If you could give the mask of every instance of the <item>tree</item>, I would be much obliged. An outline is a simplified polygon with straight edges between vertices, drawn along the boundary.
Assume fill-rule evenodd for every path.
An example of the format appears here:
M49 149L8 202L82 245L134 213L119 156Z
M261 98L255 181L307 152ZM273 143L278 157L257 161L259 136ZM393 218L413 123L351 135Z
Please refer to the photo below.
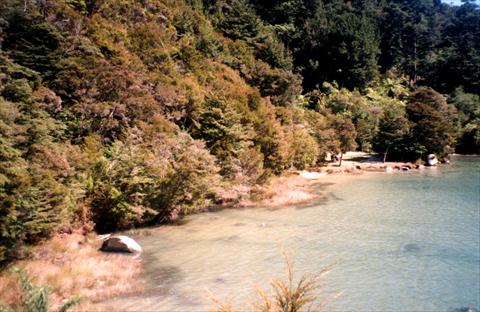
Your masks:
M463 88L458 87L450 99L451 103L458 109L458 121L460 128L459 140L455 151L462 153L480 153L480 96L478 95L464 92Z
M200 128L194 131L194 137L204 139L207 146L213 154L217 157L219 162L223 166L222 174L233 178L238 170L238 159L241 152L253 145L252 140L253 135L252 131L242 124L242 117L225 99L207 98L205 104L205 109L200 116Z
M374 148L377 153L383 154L383 163L387 160L388 153L391 147L401 142L406 134L408 133L408 121L402 112L391 110L386 110L384 114L380 121L379 130L374 141Z
M256 14L255 10L246 0L228 1L219 0L210 5L210 11L215 11L214 20L217 28L230 38L243 40L255 49L255 56L274 67L287 70L291 70L293 66L293 61L291 56L285 46L277 37L276 33L271 29L265 26L263 21Z
M339 148L340 146L340 157L339 166L341 166L343 158L343 154L349 151L354 150L357 146L355 139L356 139L356 132L355 128L353 124L350 120L340 116L331 116L331 126L335 131L335 135L340 143Z
M19 10L14 12L7 17L8 25L5 31L6 35L1 48L10 51L9 55L13 60L19 64L36 71L46 78L52 78L55 71L56 64L60 59L61 52L60 47L63 38L51 25L36 18L28 16L23 12Z
M294 125L292 136L292 144L290 145L290 149L291 157L290 155L291 164L296 168L302 170L316 164L318 159L318 152L319 148L316 141L308 132L303 125Z
M374 14L370 5L355 7L351 2L333 1L318 6L314 16L305 23L305 34L295 54L296 64L302 71L304 78L304 89L311 90L325 82L337 81L341 87L365 89L377 75L377 57L379 53Z
M412 94L407 105L407 112L408 118L411 124L411 130L409 136L409 142L413 145L423 146L427 154L436 152L441 158L452 152L455 145L456 137L456 129L453 123L453 119L455 114L447 104L446 98L432 89L428 88L420 88Z

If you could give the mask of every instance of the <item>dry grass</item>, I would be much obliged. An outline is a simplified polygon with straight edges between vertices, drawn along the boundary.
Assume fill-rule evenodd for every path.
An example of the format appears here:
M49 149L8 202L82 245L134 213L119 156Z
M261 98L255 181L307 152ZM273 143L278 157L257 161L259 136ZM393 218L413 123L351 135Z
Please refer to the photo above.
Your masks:
M267 293L262 288L257 288L257 292L259 299L253 305L253 311L276 312L295 312L307 310L320 311L334 299L325 300L320 300L318 292L321 287L321 278L331 270L331 268L327 268L316 274L305 274L297 281L295 281L293 266L293 262L289 256L285 255L287 271L287 280L276 278L270 281L271 292ZM318 301L316 305L313 304Z
M322 196L313 190L313 186L319 181L308 179L297 174L291 174L272 178L264 188L258 189L254 193L250 202L244 202L242 206L256 206L269 207L273 208L308 203L320 198Z
M20 302L21 302L21 297L23 292L18 281L18 276L16 276L11 272L5 272L0 278L0 301L8 306L12 306Z
M95 236L86 237L80 234L57 235L44 244L34 249L34 255L33 259L17 262L15 266L24 269L28 274L35 285L48 285L50 292L50 307L56 309L69 299L73 297L82 298L84 302L101 300L114 296L141 291L143 287L142 282L138 277L141 272L141 266L140 259L131 256L118 254L108 254L98 251L101 241ZM17 277L6 270L0 276L0 300L9 305L14 305L20 303L21 290L18 284Z

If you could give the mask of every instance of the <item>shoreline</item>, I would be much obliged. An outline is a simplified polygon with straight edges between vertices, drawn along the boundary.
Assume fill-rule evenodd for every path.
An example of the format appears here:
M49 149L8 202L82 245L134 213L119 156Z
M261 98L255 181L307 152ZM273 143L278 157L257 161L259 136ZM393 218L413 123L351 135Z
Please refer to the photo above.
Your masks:
M282 176L272 178L266 186L262 186L259 192L263 193L258 200L241 200L238 204L231 207L232 209L239 208L251 208L255 207L278 208L293 205L299 205L312 204L317 200L321 200L323 196L315 187L324 183L330 183L329 179L334 177L337 183L341 183L348 179L353 179L359 176L364 176L368 174L401 174L416 173L424 170L425 166L416 164L409 162L383 162L374 157L370 154L361 152L350 152L345 154L341 167L336 163L329 163L324 166L315 167L308 170L294 170L285 172Z
M58 234L32 249L33 258L15 262L10 267L16 266L25 269L35 285L48 285L50 289L50 306L55 309L71 297L84 298L79 305L73 307L73 311L92 310L98 302L111 298L138 293L142 291L144 284L142 277L144 273L141 259L129 255L105 253L98 250L101 244L101 237L94 232L86 233L78 231L68 234ZM422 167L416 168L414 164L399 162L383 162L373 160L368 153L346 153L341 166L333 164L301 171L295 170L287 171L279 177L273 177L265 186L258 186L253 189L250 198L240 200L232 205L221 205L216 209L261 208L280 208L298 205L309 205L321 200L325 195L319 191L318 186L331 184L333 177L335 183L342 183L348 180L376 173L391 174L419 172ZM19 299L19 288L14 276L5 270L0 275L0 291L3 303L10 304ZM148 235L163 228L162 225L150 228L140 228L122 232L128 235ZM393 170L386 170L387 166Z

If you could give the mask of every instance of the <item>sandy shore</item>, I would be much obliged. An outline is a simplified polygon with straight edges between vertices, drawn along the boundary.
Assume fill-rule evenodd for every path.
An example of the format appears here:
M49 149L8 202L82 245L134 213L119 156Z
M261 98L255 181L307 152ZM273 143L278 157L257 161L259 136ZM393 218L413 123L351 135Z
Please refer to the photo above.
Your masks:
M291 170L279 177L274 178L267 184L254 191L251 199L241 201L238 206L245 207L253 207L257 206L266 207L277 207L307 204L321 199L323 195L318 192L318 184L327 183L333 179L337 183L341 183L347 179L352 179L356 176L372 172L388 174L397 173L407 173L416 172L423 169L423 167L412 163L398 162L384 162L368 153L358 152L349 152L344 155L341 167L338 162L324 164L326 165L302 171ZM260 194L255 197L255 191Z

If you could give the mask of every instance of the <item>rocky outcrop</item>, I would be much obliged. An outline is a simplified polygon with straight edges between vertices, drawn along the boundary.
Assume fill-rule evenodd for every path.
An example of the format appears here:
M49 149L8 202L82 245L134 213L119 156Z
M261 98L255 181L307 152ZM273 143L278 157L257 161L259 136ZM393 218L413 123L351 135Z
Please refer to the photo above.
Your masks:
M110 252L116 252L137 253L142 253L142 248L136 241L131 238L127 236L108 236L104 241L100 249L101 251Z
M429 154L427 157L427 164L430 166L436 166L439 162L435 154Z

